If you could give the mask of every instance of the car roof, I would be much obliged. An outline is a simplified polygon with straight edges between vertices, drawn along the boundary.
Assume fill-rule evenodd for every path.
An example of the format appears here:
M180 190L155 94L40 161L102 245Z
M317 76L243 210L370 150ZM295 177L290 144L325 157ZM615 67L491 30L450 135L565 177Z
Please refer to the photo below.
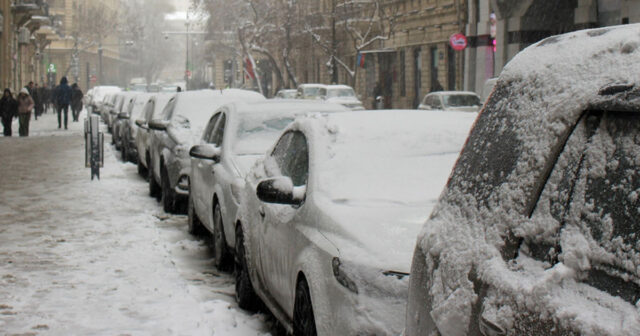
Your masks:
M426 94L429 95L471 95L478 96L475 92L467 91L435 91L437 92L433 92Z
M333 88L334 89L354 89L350 86L346 85L326 85L327 89Z
M281 99L279 100L268 100L260 102L249 102L251 103L242 102L232 103L229 109L233 113L260 113L283 112L293 112L297 111L304 112L345 112L350 111L342 105L320 101L292 99Z
M297 87L301 88L318 87L322 88L327 87L327 85L315 83L308 83L306 84L301 84Z

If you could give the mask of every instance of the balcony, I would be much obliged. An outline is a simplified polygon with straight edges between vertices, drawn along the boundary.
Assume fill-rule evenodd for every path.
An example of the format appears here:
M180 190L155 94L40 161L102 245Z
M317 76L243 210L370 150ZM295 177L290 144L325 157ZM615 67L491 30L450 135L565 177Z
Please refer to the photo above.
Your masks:
M15 22L18 27L21 27L28 23L31 31L38 28L42 24L46 24L48 15L48 3L44 0L16 0L11 4L12 12L15 18Z

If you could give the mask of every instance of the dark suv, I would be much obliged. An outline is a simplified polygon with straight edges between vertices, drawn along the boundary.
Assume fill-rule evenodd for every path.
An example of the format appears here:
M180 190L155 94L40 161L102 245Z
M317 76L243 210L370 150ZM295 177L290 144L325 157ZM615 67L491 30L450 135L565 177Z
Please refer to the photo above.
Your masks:
M406 335L640 335L640 75L640 25L582 31L549 38L526 49L507 65L470 135L438 204L419 237L412 266L407 313Z

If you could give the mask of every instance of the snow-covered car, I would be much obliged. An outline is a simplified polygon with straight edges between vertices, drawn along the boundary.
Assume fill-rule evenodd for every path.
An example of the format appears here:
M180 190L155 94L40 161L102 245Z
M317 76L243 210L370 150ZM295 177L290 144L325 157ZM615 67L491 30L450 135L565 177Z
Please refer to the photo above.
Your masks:
M251 307L256 301L255 292L288 330L296 335L388 335L397 335L403 330L409 272L413 249L412 245L447 179L475 118L473 114L458 112L389 110L348 112L297 119L283 134L265 157L257 162L247 176L236 229L236 290L240 307Z
M119 87L113 86L97 86L92 89L91 96L91 100L86 105L91 108L93 114L94 113L101 114L102 110L102 106L105 101L105 96L117 93L123 91Z
M640 24L574 32L548 38L525 49L505 67L462 152L443 195L419 237L412 266L406 328L406 336L427 335L640 335L640 197L640 69Z
M140 93L134 92L124 92L117 95L116 101L114 107L111 111L111 122L112 142L117 150L120 150L122 145L121 136L122 135L121 130L122 126L129 118L130 113L133 105L133 98Z
M196 234L202 226L212 233L214 256L217 268L226 269L233 265L232 252L235 247L235 227L237 211L240 201L240 194L244 188L244 179L247 172L275 141L284 129L298 116L312 112L323 113L346 112L346 108L340 105L311 101L285 100L278 101L273 100L267 102L249 103L236 103L223 106L213 116L206 127L199 144L191 148L191 169L189 193L189 231Z
M333 103L340 104L352 110L363 110L365 109L362 102L358 99L355 92L352 87L345 85L328 85L324 87L326 88L320 90L321 98L328 102Z
M108 124L109 121L110 111L113 107L116 96L117 93L109 93L104 96L104 97L101 104L99 106L99 113L101 117L105 124Z
M297 90L293 89L282 89L277 92L275 96L275 99L295 99L297 94Z
M128 161L136 163L138 158L136 138L140 127L136 123L137 120L142 118L144 114L146 106L153 94L147 93L140 93L132 99L131 112L124 121L120 130L122 160L126 162Z
M321 99L321 90L327 87L323 84L300 84L297 89L296 97L294 98L301 99L308 99L312 100L317 99Z
M478 112L482 106L482 103L479 96L475 92L457 91L440 91L427 94L417 109L426 110L462 111L467 112Z
M225 90L211 90L189 91L178 93L167 104L162 113L161 119L152 120L148 125L153 131L150 147L151 159L151 166L149 170L150 191L155 191L159 190L164 210L169 213L186 211L189 191L190 158L189 153L190 148L199 141L205 128L214 112L222 105L238 101L248 102L265 100L264 96L255 92L236 89L229 89Z
M152 120L161 118L162 112L169 101L175 97L176 93L158 93L152 95L145 104L143 115L134 121L139 130L138 131L135 139L138 156L137 160L138 172L142 177L147 177L148 169L151 165L151 135L154 131L149 129L148 125ZM152 189L153 185L150 185L150 196L154 196L158 197L159 195L156 189Z

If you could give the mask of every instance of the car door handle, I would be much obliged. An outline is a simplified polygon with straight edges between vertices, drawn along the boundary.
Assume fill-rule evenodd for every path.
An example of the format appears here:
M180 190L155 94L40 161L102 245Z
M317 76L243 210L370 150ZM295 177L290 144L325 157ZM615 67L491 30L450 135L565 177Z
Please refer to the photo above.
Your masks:
M266 215L266 213L264 209L264 207L260 206L258 209L258 211L262 219L264 219Z

